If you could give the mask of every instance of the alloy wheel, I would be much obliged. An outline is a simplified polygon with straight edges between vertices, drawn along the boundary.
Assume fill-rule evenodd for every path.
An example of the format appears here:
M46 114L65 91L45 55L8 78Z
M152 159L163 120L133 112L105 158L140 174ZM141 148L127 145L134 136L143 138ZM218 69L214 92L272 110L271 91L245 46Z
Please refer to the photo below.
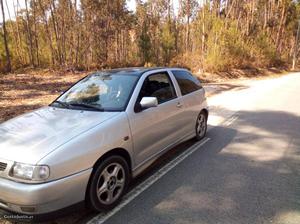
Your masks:
M110 164L104 168L99 177L97 185L97 194L99 202L106 205L109 205L113 203L118 199L122 192L124 188L125 184L125 172L123 167L118 163L112 163Z
M205 114L204 113L200 113L200 114L197 120L197 124L196 129L197 135L201 138L203 138L205 135L207 127L207 123Z

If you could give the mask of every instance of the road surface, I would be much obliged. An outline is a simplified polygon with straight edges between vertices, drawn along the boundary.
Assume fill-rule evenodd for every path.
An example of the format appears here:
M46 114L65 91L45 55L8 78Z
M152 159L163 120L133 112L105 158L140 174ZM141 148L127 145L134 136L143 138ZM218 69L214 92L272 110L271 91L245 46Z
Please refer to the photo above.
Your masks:
M300 73L292 73L278 78L255 81L242 81L234 84L231 90L209 97L209 103L211 110L207 139L201 144L190 141L177 147L160 160L156 166L132 184L132 191L125 202L118 208L110 213L97 215L89 212L77 213L50 223L83 223L87 222L91 223L120 224L128 223L133 224L219 224L254 224L258 223L287 224L300 224Z

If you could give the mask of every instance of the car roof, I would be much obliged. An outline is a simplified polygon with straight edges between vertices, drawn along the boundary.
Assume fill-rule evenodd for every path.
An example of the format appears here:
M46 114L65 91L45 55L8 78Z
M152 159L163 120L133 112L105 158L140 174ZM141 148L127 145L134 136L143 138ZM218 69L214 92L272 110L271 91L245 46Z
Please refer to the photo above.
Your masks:
M115 74L122 75L131 75L140 76L144 74L146 72L158 70L163 69L180 69L182 68L177 68L159 67L132 67L128 68L124 68L110 69L105 70L97 71L91 74L92 75L100 74L103 73L111 75Z

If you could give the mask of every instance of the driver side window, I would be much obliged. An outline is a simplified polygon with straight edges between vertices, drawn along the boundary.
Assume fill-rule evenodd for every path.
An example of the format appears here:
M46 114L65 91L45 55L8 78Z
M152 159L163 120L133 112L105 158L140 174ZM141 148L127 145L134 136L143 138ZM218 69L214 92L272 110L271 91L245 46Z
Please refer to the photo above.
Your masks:
M158 104L160 104L171 100L177 97L176 94L173 84L167 72L162 72L150 75L146 78L142 87L138 98L138 103L144 97L156 97L158 101Z

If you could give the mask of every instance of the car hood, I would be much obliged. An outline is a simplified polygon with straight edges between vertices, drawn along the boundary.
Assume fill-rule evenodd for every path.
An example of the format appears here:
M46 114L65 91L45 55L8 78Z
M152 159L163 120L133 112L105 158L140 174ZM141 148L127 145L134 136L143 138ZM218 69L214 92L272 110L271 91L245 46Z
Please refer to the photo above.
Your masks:
M41 159L54 150L78 135L119 114L121 112L102 112L86 111L65 109L50 107L45 107L35 111L25 114L0 124L0 159L8 160L31 164L36 164Z

